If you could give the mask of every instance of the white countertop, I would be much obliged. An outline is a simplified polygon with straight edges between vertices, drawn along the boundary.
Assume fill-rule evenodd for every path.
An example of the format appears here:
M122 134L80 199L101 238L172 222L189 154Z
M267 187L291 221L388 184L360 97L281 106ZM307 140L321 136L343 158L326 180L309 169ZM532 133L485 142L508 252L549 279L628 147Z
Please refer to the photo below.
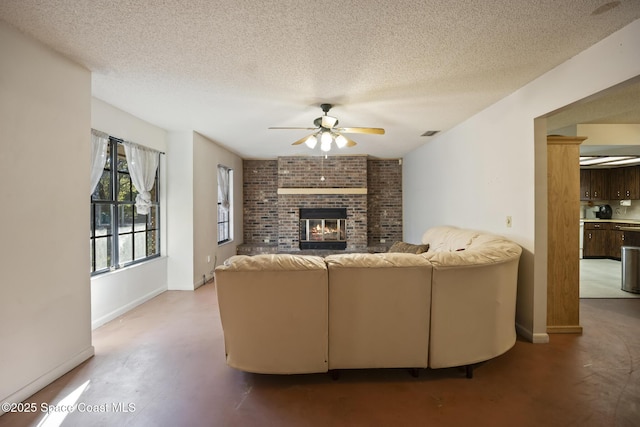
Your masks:
M621 223L636 224L640 224L640 220L638 219L625 219L615 218L611 219L585 218L581 218L580 221L581 223L586 222L612 223Z

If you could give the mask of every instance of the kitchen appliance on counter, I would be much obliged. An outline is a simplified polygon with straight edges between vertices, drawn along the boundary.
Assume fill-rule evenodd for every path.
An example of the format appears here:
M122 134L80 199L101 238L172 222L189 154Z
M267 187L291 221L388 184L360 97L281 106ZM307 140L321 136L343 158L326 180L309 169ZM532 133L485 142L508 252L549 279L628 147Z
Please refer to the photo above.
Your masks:
M606 204L607 205L600 205L597 211L596 212L596 218L603 219L611 219L612 215L612 209L610 205Z

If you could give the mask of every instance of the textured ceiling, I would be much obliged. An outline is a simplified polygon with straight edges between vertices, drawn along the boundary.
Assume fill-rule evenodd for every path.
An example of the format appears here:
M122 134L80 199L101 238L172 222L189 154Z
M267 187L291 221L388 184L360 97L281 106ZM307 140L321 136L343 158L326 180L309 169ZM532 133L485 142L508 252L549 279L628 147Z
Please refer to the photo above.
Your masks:
M1 0L0 18L91 70L94 96L167 130L193 130L247 158L273 158L280 155L311 154L307 147L289 145L309 132L290 130L267 130L271 126L312 126L313 119L321 115L320 102L336 104L331 112L343 126L385 127L386 135L350 135L360 144L343 152L397 158L430 140L419 135L428 130L447 130L636 19L640 18L640 0L623 0L614 8L603 7L609 0L359 0L221 0L165 1Z

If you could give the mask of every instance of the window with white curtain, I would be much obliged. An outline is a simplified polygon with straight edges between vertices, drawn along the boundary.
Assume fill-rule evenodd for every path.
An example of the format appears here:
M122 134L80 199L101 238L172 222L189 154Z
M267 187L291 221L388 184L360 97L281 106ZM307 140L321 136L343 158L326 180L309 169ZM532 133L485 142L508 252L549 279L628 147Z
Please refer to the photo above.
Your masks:
M91 196L91 229L90 233L91 273L97 274L144 261L148 259L160 256L160 227L158 182L159 170L157 158L160 152L149 150L156 158L147 163L142 157L129 154L129 162L124 148L127 142L108 136L104 162L101 175ZM131 161L145 166L149 171L144 178L131 176L137 173ZM146 189L139 192L134 182ZM96 139L91 132L94 145ZM91 168L96 166L95 160ZM147 183L141 184L141 179Z
M231 241L233 238L232 232L233 228L232 220L233 216L233 204L232 200L233 188L233 171L232 169L222 165L218 165L218 201L217 206L218 244L222 244Z

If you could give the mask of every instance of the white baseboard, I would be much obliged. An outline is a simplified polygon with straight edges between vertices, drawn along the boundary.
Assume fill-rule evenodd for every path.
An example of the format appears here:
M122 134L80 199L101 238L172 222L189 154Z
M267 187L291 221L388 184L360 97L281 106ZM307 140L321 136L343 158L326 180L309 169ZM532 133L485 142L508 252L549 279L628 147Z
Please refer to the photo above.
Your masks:
M197 281L194 285L194 290L207 283L214 281L215 277L215 274L212 272L213 273L209 276L204 275L202 280Z
M537 344L544 344L549 343L549 335L546 333L537 333L532 335L532 343Z
M129 311L137 306L142 304L147 301L159 295L168 289L164 288L158 288L147 294L99 318L92 321L92 330L97 328L114 319Z
M549 342L549 336L546 332L544 333L534 333L530 330L517 323L516 324L516 330L517 334L523 337L529 341L535 344L541 344Z
M89 346L84 350L77 354L67 361L36 379L36 380L14 393L4 398L0 398L0 402L17 403L22 402L51 383L76 367L93 356L95 352L94 346ZM0 416L6 413L0 409Z

